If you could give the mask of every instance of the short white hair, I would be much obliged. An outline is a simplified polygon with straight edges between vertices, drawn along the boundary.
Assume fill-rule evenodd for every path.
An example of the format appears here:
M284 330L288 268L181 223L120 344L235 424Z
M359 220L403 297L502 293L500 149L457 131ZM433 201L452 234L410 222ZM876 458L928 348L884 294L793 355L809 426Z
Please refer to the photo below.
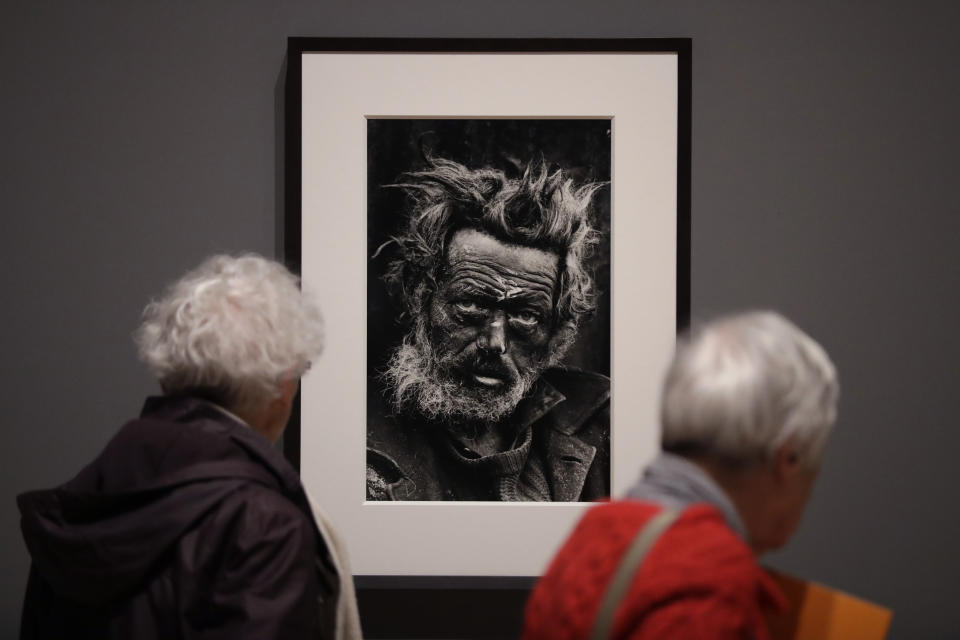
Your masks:
M302 376L323 349L323 321L318 307L309 296L301 292L298 278L279 263L253 254L238 256L218 255L209 258L169 287L161 298L151 301L143 311L143 321L135 334L139 355L159 381L165 393L200 393L230 408L255 407L279 395L281 381Z
M839 388L835 368L823 348L793 324L777 313L760 311L727 316L704 325L681 340L665 378L661 401L662 445L664 450L682 454L703 454L734 465L743 465L768 459L789 440L810 468L818 465L836 417Z

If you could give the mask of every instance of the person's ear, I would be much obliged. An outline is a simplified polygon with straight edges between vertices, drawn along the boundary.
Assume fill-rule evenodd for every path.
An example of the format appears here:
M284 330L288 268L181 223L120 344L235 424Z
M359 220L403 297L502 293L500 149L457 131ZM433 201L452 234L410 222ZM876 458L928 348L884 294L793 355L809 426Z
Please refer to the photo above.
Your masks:
M272 404L280 406L286 406L291 405L299 387L299 379L295 377L283 379L279 384L280 395L273 399Z
M281 380L278 385L279 394L271 399L260 416L257 420L246 419L257 431L263 435L272 443L277 441L282 434L288 422L294 398L299 386L299 378L293 377Z
M773 462L773 469L775 478L780 482L786 482L797 476L803 469L803 461L801 456L792 440L788 440L777 449L774 455Z

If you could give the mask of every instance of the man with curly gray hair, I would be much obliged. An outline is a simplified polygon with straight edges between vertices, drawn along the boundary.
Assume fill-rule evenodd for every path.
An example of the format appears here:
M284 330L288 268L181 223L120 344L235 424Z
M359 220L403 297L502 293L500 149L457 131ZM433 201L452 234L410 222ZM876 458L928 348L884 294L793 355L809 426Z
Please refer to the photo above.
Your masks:
M300 290L298 279L279 263L255 255L233 256L214 256L170 286L164 295L148 304L136 338L141 357L159 382L164 395L147 399L141 416L122 427L98 457L69 482L53 490L30 492L19 497L24 537L33 559L23 613L21 638L189 638L202 637L268 639L358 637L358 627L348 571L336 538L321 515L315 514L296 472L272 445L280 438L290 415L299 380L323 348L323 324L318 307Z
M426 169L408 174L398 186L410 196L405 228L392 239L396 256L383 277L403 309L409 328L373 389L368 412L368 500L429 500L568 501L591 500L609 493L609 381L605 376L562 366L563 357L577 336L581 320L595 309L595 297L586 259L598 236L591 222L591 199L604 183L577 184L562 170L531 162L517 179L495 169L471 169L447 159L430 158Z

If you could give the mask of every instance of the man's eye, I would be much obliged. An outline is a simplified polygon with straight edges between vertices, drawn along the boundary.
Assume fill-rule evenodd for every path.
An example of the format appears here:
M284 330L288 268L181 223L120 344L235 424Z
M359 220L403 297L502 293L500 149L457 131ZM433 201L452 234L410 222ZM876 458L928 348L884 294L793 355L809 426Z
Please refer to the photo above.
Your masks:
M510 314L510 320L514 321L522 325L536 325L539 321L539 315L529 311L518 311Z

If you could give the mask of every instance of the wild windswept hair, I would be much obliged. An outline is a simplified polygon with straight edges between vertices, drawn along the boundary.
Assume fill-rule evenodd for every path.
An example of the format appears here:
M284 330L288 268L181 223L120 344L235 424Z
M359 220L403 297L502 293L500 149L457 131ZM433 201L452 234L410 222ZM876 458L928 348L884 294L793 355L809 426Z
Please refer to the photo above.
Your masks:
M400 297L408 313L415 316L423 303L437 288L437 280L447 244L455 231L468 227L486 232L502 241L551 251L560 257L561 270L555 311L558 327L564 325L575 331L581 317L595 309L592 279L584 263L598 235L590 223L590 205L594 193L607 183L593 182L575 186L572 179L560 169L551 171L542 159L528 164L519 179L508 178L503 171L487 168L473 170L451 160L432 157L426 170L404 174L404 182L388 186L403 188L413 203L405 230L394 238L400 256L390 264L384 278L389 287Z
M839 388L835 368L823 348L780 314L767 311L742 313L721 318L705 325L681 340L666 375L661 399L662 445L664 450L682 454L703 454L734 465L742 465L769 459L783 444L791 440L807 466L812 468L819 464L829 434L836 419Z
M161 298L151 301L144 310L142 323L134 335L140 357L159 381L165 393L198 392L230 409L255 407L279 394L279 382L301 376L323 349L323 323L319 309L310 297L301 292L298 279L281 264L252 254L237 257L218 255L209 258L169 287Z

